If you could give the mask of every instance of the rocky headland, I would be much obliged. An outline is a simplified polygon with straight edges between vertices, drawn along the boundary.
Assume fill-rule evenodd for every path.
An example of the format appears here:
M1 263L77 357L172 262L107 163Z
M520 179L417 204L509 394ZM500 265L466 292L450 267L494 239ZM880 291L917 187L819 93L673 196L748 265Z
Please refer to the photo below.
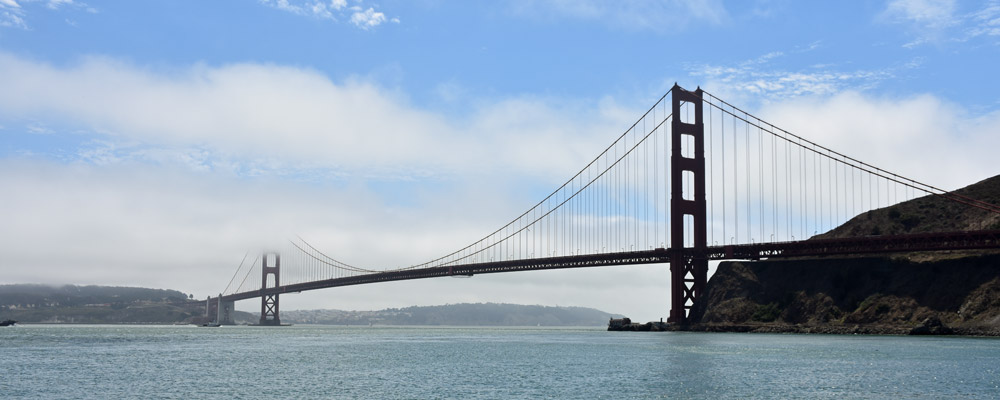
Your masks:
M705 331L776 332L863 334L947 334L1000 336L1000 255L976 255L918 263L904 258L860 258L743 262L727 262L720 264L700 302L693 307L692 318L697 322L686 329Z
M1000 251L979 251L911 253L880 256L784 259L721 263L691 313L692 325L672 329L701 331L866 334L912 334L1000 336ZM925 196L892 206L863 213L817 238L829 238L970 230L1000 230L1000 215L953 202L938 196ZM993 204L1000 204L1000 175L956 191L955 193Z

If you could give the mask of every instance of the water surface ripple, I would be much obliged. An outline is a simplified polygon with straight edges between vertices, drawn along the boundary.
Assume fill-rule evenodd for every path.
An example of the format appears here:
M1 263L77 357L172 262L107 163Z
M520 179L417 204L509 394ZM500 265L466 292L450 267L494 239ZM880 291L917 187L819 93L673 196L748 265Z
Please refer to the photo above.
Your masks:
M332 326L242 327L26 325L0 329L0 394L5 398L67 399L86 398L157 398L161 399L352 398L406 399L467 398L906 398L1000 398L1000 340L989 338L610 332L597 328L340 327Z

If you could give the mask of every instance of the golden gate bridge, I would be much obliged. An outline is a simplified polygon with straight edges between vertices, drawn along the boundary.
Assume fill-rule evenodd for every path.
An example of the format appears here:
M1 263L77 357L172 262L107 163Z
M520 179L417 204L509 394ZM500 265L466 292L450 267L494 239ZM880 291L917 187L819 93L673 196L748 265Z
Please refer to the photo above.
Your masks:
M280 325L279 295L342 286L427 278L536 270L669 263L671 300L668 323L688 324L690 310L706 285L709 260L780 258L856 254L977 249L1000 249L1000 230L983 229L1000 227L1000 206L925 184L851 157L777 127L701 89L690 91L675 85L581 170L528 210L501 227L448 254L414 265L385 268L364 268L338 261L297 236L278 251L266 252L254 258L245 257L225 289L207 304L216 307L217 323L231 323L235 301L261 298L260 325ZM848 238L823 238L818 236L863 213L926 195L942 197L981 217L982 225L957 232L884 235L874 234Z

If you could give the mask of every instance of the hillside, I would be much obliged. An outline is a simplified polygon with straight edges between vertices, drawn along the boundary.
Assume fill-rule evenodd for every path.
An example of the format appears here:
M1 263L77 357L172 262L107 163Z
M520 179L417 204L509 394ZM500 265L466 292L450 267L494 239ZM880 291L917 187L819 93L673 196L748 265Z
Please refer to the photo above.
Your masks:
M88 323L92 324L113 323L151 323L155 324L178 323L202 316L204 312L203 303L189 301L189 296L175 290L154 289L129 287L87 286L64 285L57 286L26 284L0 285L0 318L17 320L23 323Z
M928 195L887 207L870 211L856 216L840 226L826 233L816 236L816 238L829 238L860 237L874 235L891 235L915 233L994 229L1000 229L1000 215L966 205L936 195ZM954 191L955 194L1000 206L1000 175L999 175Z
M17 284L15 285L0 285L0 306L14 306L22 308L34 308L46 306L61 306L66 307L105 303L162 302L181 301L186 300L190 296L175 290L154 289L131 287L87 286L64 285L58 286L31 284Z
M846 257L721 263L692 311L693 330L729 331L920 334L926 333L1000 336L1000 251L977 251L896 254L877 257ZM935 196L925 196L889 207L864 213L833 230L817 237L830 238L986 229L1000 229L1000 216ZM957 194L1000 205L1000 175L955 191Z
M562 307L485 303L476 304L454 304L448 305L399 308L371 311L312 310L302 311L282 311L282 322L304 324L359 325L435 325L470 326L605 326L610 318L620 316L589 308L577 307Z

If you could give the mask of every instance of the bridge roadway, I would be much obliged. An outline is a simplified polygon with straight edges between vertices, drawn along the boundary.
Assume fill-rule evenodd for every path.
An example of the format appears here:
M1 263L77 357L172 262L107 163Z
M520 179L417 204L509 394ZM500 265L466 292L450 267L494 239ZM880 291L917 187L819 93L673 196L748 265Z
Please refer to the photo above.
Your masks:
M969 231L877 236L837 239L815 239L785 242L773 242L712 246L702 249L683 249L684 254L693 257L705 257L711 260L758 260L764 258L776 258L928 251L1000 249L1000 230ZM279 286L262 290L247 291L223 296L222 301L236 301L276 294L291 293L335 287L395 281L453 276L472 276L478 274L573 268L660 263L669 263L672 249L657 248L650 250L514 260L392 271Z

